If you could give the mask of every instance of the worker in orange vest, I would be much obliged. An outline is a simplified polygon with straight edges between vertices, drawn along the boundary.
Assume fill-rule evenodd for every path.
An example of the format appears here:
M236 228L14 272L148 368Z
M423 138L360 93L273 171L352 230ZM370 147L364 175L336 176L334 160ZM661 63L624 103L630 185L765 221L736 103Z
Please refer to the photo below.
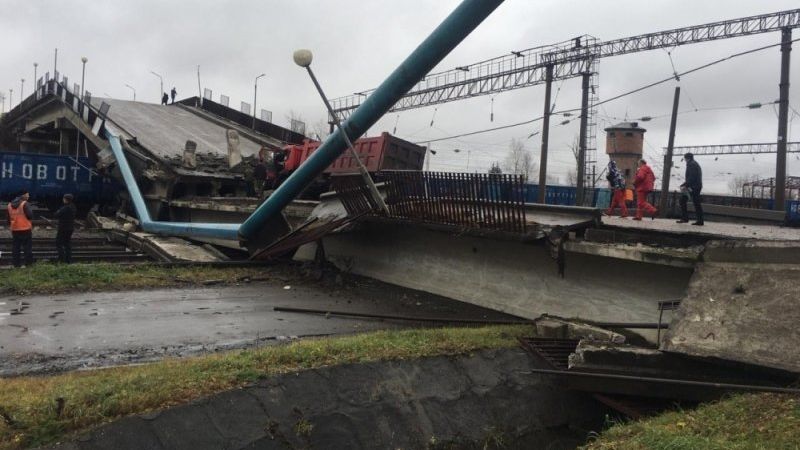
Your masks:
M639 162L639 167L634 179L634 186L636 191L637 209L635 220L641 221L645 211L654 219L657 214L657 209L647 201L647 195L654 190L655 175L652 170L642 158Z
M8 204L7 209L9 222L13 240L12 249L13 267L20 267L20 252L24 247L25 255L25 265L31 265L33 261L32 252L32 222L33 216L31 208L28 202L29 198L29 193L24 190L21 194Z

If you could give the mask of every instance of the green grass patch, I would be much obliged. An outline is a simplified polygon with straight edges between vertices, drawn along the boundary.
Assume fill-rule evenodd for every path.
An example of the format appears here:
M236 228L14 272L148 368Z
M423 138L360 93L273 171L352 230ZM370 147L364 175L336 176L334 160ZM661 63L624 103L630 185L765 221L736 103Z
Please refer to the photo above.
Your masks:
M339 364L416 358L440 355L462 354L482 349L518 346L517 338L531 332L530 326L492 326L476 328L442 328L376 332L344 337L304 340L287 345L265 347L183 359L171 359L140 366L128 366L42 377L23 377L0 379L0 449L13 449L46 444L66 435L127 415L145 412L181 403L217 392L247 384L272 375Z
M601 435L599 439L584 448L588 450L765 450L800 449L800 398L788 395L768 394L747 394L735 396L701 406L692 410L668 412L652 418L614 425Z
M170 287L196 284L200 285L211 280L224 284L234 283L246 277L264 277L269 268L260 267L221 267L199 266L168 266L147 264L135 265L123 265L107 263L97 263L62 265L47 263L38 263L24 269L9 269L0 271L0 291L17 295L65 293L79 290L84 291L115 290L124 289Z

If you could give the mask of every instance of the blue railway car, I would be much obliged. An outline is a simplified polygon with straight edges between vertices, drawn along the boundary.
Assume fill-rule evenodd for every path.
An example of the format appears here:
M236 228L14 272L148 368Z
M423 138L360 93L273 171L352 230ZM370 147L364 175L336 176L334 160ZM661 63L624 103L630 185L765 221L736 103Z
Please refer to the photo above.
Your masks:
M97 204L107 204L114 201L120 189L120 184L108 177L98 173L92 166L90 159L86 157L75 158L74 156L8 152L0 152L0 201L10 201L22 190L29 190L31 197L31 201L42 206L53 208L61 204L61 198L66 193L73 193L78 208L87 208Z

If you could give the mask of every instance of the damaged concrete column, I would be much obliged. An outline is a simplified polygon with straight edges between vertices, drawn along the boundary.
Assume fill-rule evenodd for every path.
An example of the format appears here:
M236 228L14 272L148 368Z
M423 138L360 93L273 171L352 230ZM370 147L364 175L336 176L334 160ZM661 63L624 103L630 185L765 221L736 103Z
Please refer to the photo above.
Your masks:
M182 166L187 169L194 169L197 167L196 154L197 143L191 140L187 140L184 147L182 162Z
M228 160L229 168L233 168L242 162L242 159L240 149L240 142L239 135L237 131L229 128L226 132L228 155Z

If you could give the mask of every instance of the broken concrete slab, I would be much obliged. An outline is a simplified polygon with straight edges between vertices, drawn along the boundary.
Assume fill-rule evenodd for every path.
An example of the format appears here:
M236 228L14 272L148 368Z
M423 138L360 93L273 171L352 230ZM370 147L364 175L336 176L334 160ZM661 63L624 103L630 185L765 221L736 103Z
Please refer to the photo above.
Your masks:
M157 255L166 261L216 262L220 260L215 253L209 251L201 245L198 245L182 238L162 236L141 232L133 232L128 234L126 242L131 248L146 252L152 255Z
M706 244L702 257L704 262L729 263L751 263L756 262L768 264L800 264L800 241L764 241L742 240L726 240L724 241L711 241Z
M702 245L683 248L669 247L657 247L638 244L634 245L613 243L602 243L570 240L564 243L564 248L567 252L587 254L646 263L688 268L692 268L698 260L703 249Z
M537 337L560 339L586 339L599 342L610 342L620 344L625 343L625 336L606 329L583 323L548 316L544 316L534 321Z
M800 265L788 264L758 264L702 263L697 266L689 285L687 294L679 307L662 344L662 350L698 357L716 358L800 373L800 348L797 344L800 340L800 310L797 306L797 282L800 278Z
M537 243L526 243L470 236L460 233L431 230L421 226L364 221L359 224L358 232L331 234L323 238L326 257L340 269L410 288L433 293L535 320L543 314L599 322L655 322L658 318L658 302L683 297L692 269L607 258L595 255L567 254L564 275L560 276L558 263L552 258L547 247ZM310 253L299 256L313 257Z

